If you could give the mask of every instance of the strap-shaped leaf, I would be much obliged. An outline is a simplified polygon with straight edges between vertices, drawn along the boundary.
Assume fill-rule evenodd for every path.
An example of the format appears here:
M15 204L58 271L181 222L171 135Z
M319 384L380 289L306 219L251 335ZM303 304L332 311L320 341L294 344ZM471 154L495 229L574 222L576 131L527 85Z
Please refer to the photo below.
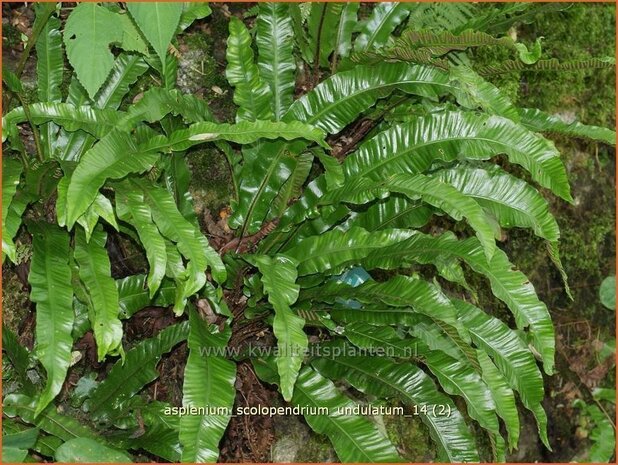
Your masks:
M292 403L297 406L313 409L314 413L305 415L305 419L311 428L317 433L326 435L333 445L339 459L343 463L387 463L402 462L392 443L375 425L365 417L348 414L342 414L343 409L351 409L358 405L348 397L340 392L332 381L326 378L309 366L304 366L301 370L296 385ZM279 384L273 360L259 360L254 362L257 374L264 380L273 384Z
M386 199L380 200L371 204L368 208L362 211L353 213L346 224L350 226L356 226L361 227L371 232L381 229L394 228L400 228L402 229L411 228L415 229L424 226L429 220L433 213L432 209L421 202L409 200L406 196L401 195L391 195Z
M532 285L523 273L515 269L504 252L497 248L490 262L486 258L483 248L475 237L458 242L453 234L447 233L437 237L416 233L406 240L392 246L385 247L363 259L363 265L370 269L383 263L399 260L401 264L415 262L425 264L435 263L450 257L462 260L476 272L484 275L490 282L494 295L506 303L514 315L517 326L521 329L529 328L534 347L542 356L545 372L549 374L553 372L555 346L553 325L547 307L538 297Z
M83 227L86 235L86 240L89 241L92 233L100 218L102 218L115 229L118 230L118 227L112 204L109 199L99 192L93 202L82 216L77 219L77 223Z
M75 250L74 255L79 267L79 277L86 287L90 300L89 305L91 313L91 324L94 330L94 334L97 345L97 352L99 361L103 360L107 354L116 355L122 352L122 325L118 317L118 291L114 280L111 276L110 261L105 247L107 236L100 225L94 231L89 242L86 241L85 234L81 228L77 229L75 235Z
M333 46L334 51L332 61L332 71L335 72L337 68L337 63L340 58L346 58L349 54L352 48L352 35L358 22L358 11L361 4L354 2L346 2L343 6L338 24Z
M56 406L50 405L43 411L39 415L35 416L37 400L21 394L10 394L3 399L3 414L12 418L17 416L24 422L35 425L42 430L65 441L80 437L85 437L95 439L104 444L108 443L105 439L90 428L80 423L78 420L71 416L64 415L58 412Z
M261 79L269 86L271 93L271 106L275 121L280 120L292 103L295 81L296 66L293 51L294 44L292 24L288 4L275 2L259 3L258 14L256 22L256 42L259 53L257 64Z
M417 341L416 350L422 361L436 377L439 383L448 394L462 396L466 402L468 414L484 428L495 436L500 436L498 419L496 415L495 406L491 393L487 385L470 364L454 359L441 351L433 351L420 341Z
M29 449L33 448L39 435L39 430L35 428L22 429L17 429L13 430L13 425L6 418L3 422L2 449L2 461L5 463L23 463L29 452Z
M495 411L495 407L490 391L479 375L470 364L452 357L441 351L432 350L421 341L413 339L402 339L391 327L376 327L363 323L354 323L345 327L345 335L355 346L366 349L383 350L386 356L398 356L419 358L437 378L439 383L446 392L452 395L460 395L465 399L468 413L473 419L477 420L482 427L490 431L494 436L499 434L499 426Z
M546 430L547 419L541 403L544 397L543 379L532 354L521 339L501 321L488 315L474 306L459 300L453 300L458 309L461 320L468 329L475 344L491 356L499 370L506 379L511 388L517 391L522 402L534 415L537 421L540 436L544 444L549 447Z
M368 256L371 252L402 241L410 236L413 232L404 230L386 230L369 233L361 228L352 228L347 231L333 230L319 236L313 236L304 240L294 247L286 251L286 255L295 258L298 262L298 272L300 276L317 273L322 273L327 271L331 274L338 274L345 266L356 263Z
M128 319L135 313L151 304L158 306L168 306L174 303L175 286L171 280L164 280L156 293L154 300L150 297L150 292L146 288L147 275L132 275L116 281L119 297L119 305L120 311L118 316L122 319Z
M190 313L189 354L184 374L183 397L183 408L204 408L207 412L203 415L184 415L180 421L180 442L182 446L182 461L195 463L206 462L217 462L219 455L218 444L224 433L230 418L229 414L234 406L236 369L234 363L224 357L224 352L231 333L230 327L226 324L221 332L216 326L207 324L193 309ZM208 412L213 408L222 408L220 412Z
M363 27L354 44L354 48L356 52L374 49L378 49L386 45L396 27L406 19L410 13L410 5L406 3L394 2L386 2L382 3L376 3L371 15Z
M275 315L273 323L273 331L277 339L278 349L278 355L276 359L280 381L281 392L286 401L290 400L294 391L294 387L308 344L307 336L304 331L305 320L294 313L290 306L296 302L299 292L299 287L296 283L297 275L296 264L287 257L281 256L272 258L265 255L251 257L251 261L256 265L262 275L261 279L265 291L268 295L268 299L275 311Z
M418 65L409 65L401 63L385 63L378 67L358 66L351 70L338 73L323 81L310 92L294 102L284 117L284 121L299 120L316 126L329 133L337 133L375 103L380 98L384 98L396 89L424 97L435 98L451 90L447 74L435 68Z
M517 407L513 391L509 386L505 378L500 372L484 350L477 350L477 356L481 369L483 379L488 386L495 404L497 414L501 417L505 424L507 430L509 447L511 450L517 447L520 431L520 425Z
M151 299L156 293L165 274L167 259L167 255L165 241L153 221L151 208L144 200L144 195L139 192L132 191L131 186L121 182L116 189L116 211L120 219L132 225L136 230L145 249L149 265L148 284Z
M431 436L438 447L440 457L449 461L458 462L478 461L479 457L473 438L461 414L449 398L438 391L431 379L419 368L409 363L397 364L386 358L378 357L338 356L339 357L317 359L312 363L322 374L334 379L345 379L357 389L367 394L383 398L397 396L405 403L411 405L427 406L426 413L419 409L419 415L428 428ZM450 410L450 415L437 415L433 408L440 405L447 406Z
M230 228L237 228L241 226L241 235L247 233L252 234L258 231L267 215L273 200L278 194L281 188L290 177L296 165L296 154L304 148L305 144L299 141L290 146L280 141L261 141L246 149L243 154L244 162L239 178L240 182L238 196L239 201L228 221Z
M532 228L536 235L548 241L547 247L550 258L556 266L562 277L567 294L571 297L567 276L560 259L558 241L560 234L558 224L549 210L548 202L541 196L537 190L524 181L509 174L496 167L487 170L462 166L439 171L433 176L453 186L466 195L472 197L504 227L521 227Z
M90 97L94 96L104 82L112 68L114 61L109 44L122 42L123 32L121 22L117 19L117 14L95 3L83 3L74 8L66 22L64 30L64 42L66 47L68 59L76 73L79 80L87 91Z
M209 266L215 280L220 283L225 281L226 271L221 259L196 226L184 218L178 210L174 198L167 189L158 187L143 180L135 180L131 182L143 192L146 203L150 206L153 219L159 230L165 237L175 242L181 254L188 260L187 267L187 274L179 281L174 309L178 313L182 313L188 297L200 290L206 282L206 268Z
M107 461L113 463L119 463L132 462L131 458L126 454L117 450L102 444L95 440L87 438L74 438L64 443L56 449L55 458L57 462L68 462L85 463L97 461Z
M105 108L118 109L123 99L137 79L146 72L149 68L145 60L138 55L126 53L120 53L115 61L111 72L104 84L97 94L94 99L94 103L97 108Z
M47 373L46 385L38 400L35 415L39 415L60 392L70 365L73 340L71 335L74 319L72 304L73 300L72 277L68 261L70 255L69 236L65 231L51 224L29 223L29 229L33 238L33 253L28 280L31 286L30 299L36 303L36 337L37 343L36 354Z
M242 144L249 144L263 138L268 139L275 139L282 138L286 140L303 139L315 142L328 149L328 146L324 140L325 135L321 129L310 125L295 121L287 123L281 122L259 121L242 121L236 124L201 122L195 123L188 128L175 131L167 138L163 136L156 136L139 148L145 152L156 151L183 151L197 144L222 140L226 140Z
M104 423L114 419L122 410L123 404L131 399L147 385L158 377L159 373L155 368L163 354L168 353L175 346L187 338L189 327L187 321L167 327L162 330L154 337L141 341L126 353L124 359L116 362L103 381L98 384L91 394L86 405L90 417L95 421Z
M245 25L238 18L232 17L229 24L229 36L227 42L226 56L228 64L226 71L226 77L231 86L235 88L233 99L239 107L236 117L237 121L269 120L272 115L270 101L272 96L268 86L261 78L258 68L254 61L254 56L251 46L251 38Z
M122 113L116 111L96 109L86 106L78 106L68 103L44 103L35 103L28 105L28 109L31 121L35 124L43 124L52 121L70 131L82 130L98 137L102 137L109 132L120 120ZM11 126L25 122L29 120L25 112L23 107L17 107L6 114L3 118L3 130L10 131ZM4 141L7 135L3 135Z
M183 8L179 26L178 27L178 31L181 32L187 29L195 20L204 18L209 16L212 12L210 6L206 3L183 2Z
M422 279L408 276L398 275L384 282L379 282L372 280L368 280L360 285L353 287L342 282L334 281L328 283L317 288L311 288L303 292L303 298L307 297L320 301L334 303L343 299L349 299L369 305L385 305L389 307L398 307L407 308L412 311L426 315L431 318L455 327L459 327L461 335L469 340L467 333L457 321L457 310L446 296L437 287Z
M511 162L521 165L528 170L535 181L566 200L572 200L565 168L553 143L526 129L510 120L496 116L479 115L469 112L445 112L418 118L412 123L395 126L377 135L364 144L353 154L346 159L343 167L347 177L364 176L377 180L381 180L395 172L422 172L428 169L434 160L452 161L462 157L476 159L486 159L494 155L505 153Z
M518 122L520 118L517 110L507 96L491 83L485 80L470 68L464 65L460 65L450 69L450 75L456 89L455 94L460 105L472 109L481 108L487 113L504 117L512 120Z
M159 155L154 152L143 152L137 147L129 134L119 130L113 130L83 155L72 176L67 191L67 211L66 225L71 228L79 216L85 212L88 207L94 200L99 190L107 179L120 179L132 173L141 173L152 167Z
M536 132L559 133L575 137L581 137L601 141L609 145L616 146L616 132L606 128L595 126L586 125L576 121L568 123L559 118L558 116L549 114L537 109L520 109L521 124L531 130Z
M450 185L421 174L408 174L402 173L393 175L383 181L376 183L367 178L358 178L348 182L341 188L331 192L322 199L321 203L331 203L346 202L358 204L363 204L373 200L383 198L389 191L405 195L411 200L422 200L427 203L442 210L456 220L460 220L465 217L470 226L474 229L479 240L483 245L487 258L491 259L496 246L494 238L499 232L475 200L464 195Z
M313 66L328 66L328 59L334 49L336 30L343 4L339 2L325 3L316 2L311 4L309 15L307 19L308 53L308 62Z
M162 75L166 76L166 61L167 50L178 27L183 10L183 5L178 2L150 2L146 3L133 3L127 4L127 9L146 38L152 46L159 57L163 70Z
M170 462L176 463L180 462L181 456L181 447L179 441L179 432L180 416L165 415L171 405L167 403L159 401L150 401L146 404L138 408L143 419L145 432L138 437L130 437L126 443L121 444L123 448L140 449L144 449L153 454Z
M289 204L294 198L299 196L302 192L304 184L310 173L313 163L314 156L310 153L306 153L298 156L297 162L292 173L282 186L281 189L273 201L270 210L270 217L275 218L279 218L288 207Z
M56 102L62 99L61 87L64 69L64 59L62 45L62 37L60 31L60 20L52 15L47 21L36 43L37 65L36 71L37 75L38 100L42 102ZM42 144L46 157L51 157L53 153L53 143L50 136L59 128L52 124L45 124L39 128Z
M23 168L22 164L17 160L5 155L2 159L2 227L3 253L7 253L11 261L15 261L15 251L13 243L13 237L17 230L12 231L7 228L7 222L11 209L11 204L15 195L19 183ZM5 244L9 245L9 248L5 249ZM21 222L21 214L20 216L20 224Z
M484 169L462 166L438 171L431 176L451 185L467 196L473 197L479 204L493 215L504 228L516 227L531 228L537 236L541 237L551 242L557 241L560 236L558 224L549 210L548 202L534 188L524 181L496 167Z
M94 103L97 108L117 109L133 84L149 68L144 59L136 55L121 53L115 60L111 73L102 87L94 98ZM79 160L84 152L90 148L95 141L93 137L79 130L67 134L63 127L57 138L63 142L55 147L56 157L62 160ZM69 97L66 102L79 106L86 103L87 97L85 91L76 102L76 95L71 95L71 91L75 92L81 87L77 81L73 80L69 89Z

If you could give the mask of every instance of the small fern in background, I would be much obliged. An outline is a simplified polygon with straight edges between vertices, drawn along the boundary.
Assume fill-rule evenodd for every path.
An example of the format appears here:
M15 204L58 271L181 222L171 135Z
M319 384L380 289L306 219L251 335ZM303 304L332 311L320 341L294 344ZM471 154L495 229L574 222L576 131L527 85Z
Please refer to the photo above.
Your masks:
M518 447L521 408L533 413L541 440L549 448L542 373L554 373L554 329L547 307L498 245L504 228L528 228L546 242L548 257L560 270L568 294L567 278L559 258L559 228L541 191L572 202L566 170L555 145L541 133L554 132L616 144L613 130L564 121L535 109L518 108L482 75L524 68L532 70L574 66L615 66L606 58L571 65L544 60L540 41L527 47L504 34L513 23L529 19L532 12L559 6L511 4L481 10L474 4L379 3L369 9L354 3L259 3L247 16L256 16L253 32L240 18L230 18L226 73L237 109L234 124L216 121L205 100L175 90L175 36L211 11L206 3L128 4L126 10L114 4L79 3L62 26L54 3L36 6L38 102L25 102L17 74L4 70L5 87L22 103L3 116L3 252L13 263L20 261L15 240L20 232L33 241L29 273L30 299L36 306L35 350L26 350L8 328L3 328L3 347L21 388L5 397L4 459L23 460L30 450L59 461L126 461L140 449L167 461L215 462L242 382L240 366L249 367L291 405L326 408L329 415L305 415L310 428L329 437L341 462L401 462L397 449L368 416L335 414L359 402L337 387L343 383L372 398L400 401L426 424L441 461L504 461L506 450ZM233 178L231 213L221 235L204 234L190 195L186 152L199 144L214 144L227 158ZM89 333L95 339L97 362L115 361L99 381L84 377L74 389L82 421L55 408L71 366L76 363L75 342ZM168 413L179 406L147 396L144 389L158 378L157 363L185 341L189 352L183 365L182 407L223 410L179 416ZM112 235L130 238L143 247L148 265L144 273L112 279L108 241ZM122 323L148 306L168 307L177 319L151 337L129 344ZM476 305L475 291L465 277L477 273L513 314L514 327ZM494 69L477 69L463 52L478 46L507 47L514 58ZM129 104L125 99L138 78L148 72L157 83ZM268 351L255 354L250 349L265 334L275 336ZM498 155L527 172L525 180L504 169ZM72 72L68 93L62 91L65 53ZM32 129L34 149L23 144L22 127ZM30 379L32 369L44 377L44 384ZM354 282L354 272L367 274Z

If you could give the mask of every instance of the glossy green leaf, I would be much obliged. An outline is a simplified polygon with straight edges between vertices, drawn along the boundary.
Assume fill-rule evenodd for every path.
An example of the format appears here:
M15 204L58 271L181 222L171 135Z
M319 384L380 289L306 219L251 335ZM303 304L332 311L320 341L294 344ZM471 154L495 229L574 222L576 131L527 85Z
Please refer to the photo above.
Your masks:
M38 100L42 102L56 102L62 99L61 87L63 78L64 64L64 56L62 46L62 38L60 30L60 20L52 15L46 23L36 43L37 65L36 72L37 76ZM58 129L54 124L47 123L39 128L42 144L46 157L51 157L53 153L53 142L51 138Z
M51 224L30 223L28 228L33 238L33 253L28 280L31 286L30 300L36 303L36 354L47 374L46 385L38 400L35 415L40 414L59 393L64 383L71 360L71 354L73 342L71 335L74 319L72 306L73 294L71 279L71 270L68 263L70 253L68 233Z
M553 143L529 131L510 120L496 116L479 115L466 112L445 112L418 118L412 123L395 126L377 135L364 144L353 154L347 157L343 167L347 177L364 176L378 181L397 172L422 172L427 170L435 160L453 161L462 158L487 159L493 155L505 153L511 162L521 165L529 171L533 179L566 200L572 200L565 168Z
M344 463L361 463L400 462L401 460L395 448L387 437L378 429L376 425L366 418L358 415L347 415L340 413L343 409L352 409L358 404L339 391L333 382L308 366L301 369L292 400L293 405L314 409L316 413L305 415L305 419L311 428L317 433L326 435L333 445L339 459ZM272 371L273 361L267 369L269 376L266 380L271 383L278 383L276 372ZM258 370L259 375L264 377L264 370ZM264 364L264 360L256 363Z
M339 357L317 359L313 364L323 374L335 379L344 378L356 388L369 395L380 397L389 397L396 396L402 399L404 403L411 405L428 406L427 413L421 412L420 417L429 429L430 436L437 445L440 459L456 462L478 461L479 457L473 438L461 414L449 398L438 391L431 379L419 368L409 363L397 364L388 359L380 357L339 356ZM450 407L450 415L436 415L432 409L436 404Z
M254 61L254 56L251 46L251 38L245 25L238 18L232 18L229 23L229 33L226 54L228 64L226 70L227 80L234 89L234 103L239 106L236 117L237 121L269 120L272 115L270 101L272 96L268 86L262 79L258 67Z
M180 20L180 23L178 27L178 31L181 32L188 28L194 21L198 19L202 19L210 15L212 11L210 7L207 3L195 2L183 2L183 8Z
M260 78L270 87L272 113L277 121L285 114L292 102L295 85L295 76L296 66L293 51L294 43L292 25L288 4L275 2L258 3L258 14L256 22L256 35L255 39L259 53L257 62Z
M381 199L390 192L406 195L411 200L421 200L443 211L456 220L465 219L475 231L478 239L483 245L487 258L491 259L496 247L494 237L499 234L494 224L489 220L480 206L471 198L467 197L450 185L421 174L406 174L402 173L393 175L383 181L377 183L367 178L358 178L347 183L342 187L326 195L321 202L326 204L344 202L359 204L363 204L376 199Z
M164 239L157 228L153 221L151 207L145 202L143 194L131 190L130 185L122 184L116 188L116 209L119 219L132 225L136 230L145 249L149 265L148 281L148 285L151 299L157 291L165 274L167 259L166 247Z
M310 4L311 8L307 22L308 47L307 51L308 65L315 67L316 63L320 66L324 67L328 66L330 56L334 49L338 22L344 4L340 2L316 2Z
M162 355L168 353L178 344L186 339L188 334L188 324L184 322L164 328L154 337L141 341L128 351L123 359L116 362L103 381L98 384L91 394L86 405L88 413L92 420L103 423L109 422L122 412L123 404L130 400L148 384L155 380L159 375L156 367Z
M301 140L289 146L281 141L261 141L246 149L243 154L244 162L239 174L238 201L233 207L233 212L228 221L229 226L234 229L241 227L241 235L252 234L259 230L270 209L272 202L291 175L296 165L296 154L306 146Z
M95 440L87 438L74 438L62 444L56 451L55 458L58 462L67 463L94 463L98 462L111 463L125 463L132 462L132 459L126 454L102 444Z
M610 129L596 126L585 125L577 121L568 123L559 118L558 116L549 114L537 109L519 109L522 125L535 132L554 133L564 134L575 137L581 137L600 141L612 146L616 146L616 132Z
M66 225L71 228L79 216L83 214L96 197L99 189L103 186L107 179L120 179L131 173L141 173L152 167L159 155L154 152L145 152L140 150L128 133L116 129L102 139L83 155L72 176L67 191L67 211Z
M4 419L3 423L2 446L2 463L23 463L29 451L33 447L37 440L39 434L39 430L35 428L31 428L14 432L7 432L8 421Z
M520 425L517 407L513 391L509 386L503 374L499 371L494 363L484 350L477 350L477 358L481 367L482 376L490 391L495 404L496 412L504 421L508 434L509 448L512 450L517 447L520 433Z
M491 393L487 385L471 365L453 358L441 351L432 351L418 340L416 348L422 361L436 377L439 383L448 394L460 396L464 398L467 408L467 413L483 427L495 436L500 436L498 419L496 415L495 406Z
M446 296L434 285L422 279L408 276L397 275L386 281L380 283L370 279L358 286L353 287L341 282L333 281L314 289L309 289L303 293L303 297L308 297L321 301L333 303L340 299L349 299L366 304L384 305L390 307L401 307L406 308L410 311L423 314L433 319L455 327L459 327L461 335L469 340L466 332L457 321L457 310Z
M392 32L400 24L409 16L411 8L409 4L396 2L375 3L371 16L364 25L354 43L354 50L358 52L371 49L378 49L387 44Z
M110 132L120 119L121 113L107 109L108 110L95 109L88 106L77 106L67 103L49 103L45 102L28 105L28 111L30 116L30 120L35 124L43 124L51 121L65 128L69 131L82 130L97 137L101 137ZM17 107L6 114L3 118L3 130L10 130L10 126L29 121L23 107Z
M460 166L455 168L438 171L431 176L451 185L467 196L473 197L479 204L496 218L502 227L510 228L515 227L531 228L537 236L541 237L551 242L557 241L560 236L558 225L550 210L547 202L534 188L524 181L511 175L497 167L485 169Z
M416 233L406 240L385 248L366 257L362 264L369 269L387 262L412 263L432 264L450 258L456 258L463 261L476 272L484 275L489 280L493 294L505 302L515 317L515 321L519 329L529 329L533 345L542 356L545 372L550 375L553 371L555 346L553 325L546 306L538 297L532 285L523 273L515 269L504 252L497 248L491 260L487 260L483 248L474 237L459 242L451 233L436 237Z
M358 66L351 70L337 73L319 84L311 91L294 102L284 117L284 121L299 120L316 126L329 133L337 133L370 107L380 98L386 97L396 89L409 93L434 99L450 90L447 74L437 69L423 66L412 66L400 63L385 63L379 67Z
M163 136L157 136L141 146L140 149L147 152L154 151L183 151L197 144L222 140L226 140L242 144L249 144L263 138L268 139L276 139L281 138L286 140L303 139L315 142L328 149L328 146L324 140L325 134L319 128L295 121L289 123L264 121L242 121L236 124L201 122L195 123L187 128L175 131L167 138Z
M145 37L152 46L159 57L161 61L163 69L162 75L165 75L167 50L176 31L183 11L183 7L182 3L176 2L146 2L144 3L128 3L127 8L132 17Z
M332 68L333 72L336 71L339 58L346 58L349 54L352 48L352 35L358 22L358 12L360 5L359 3L351 2L347 3L344 3L341 13L333 45L334 51L332 62Z
M228 424L236 393L234 385L236 377L235 364L225 358L224 352L231 334L230 327L226 324L221 332L216 326L207 324L193 309L189 315L190 320L189 347L189 356L184 374L183 395L183 407L192 408L206 408L205 415L184 415L180 421L180 441L182 448L182 462L217 462L219 457L219 443ZM208 409L221 408L221 410L213 412Z
M309 175L312 167L314 157L309 152L298 156L297 162L291 174L282 186L276 197L273 200L270 210L270 216L274 218L279 218L288 207L291 201L302 193L303 186Z
M7 226L7 222L11 209L11 205L19 184L23 168L22 164L18 160L5 156L2 159L2 228L3 252L6 253L13 262L16 260L13 239L16 230L10 230ZM19 222L21 223L21 214ZM9 247L5 248L7 244Z
M84 284L88 292L90 300L89 305L91 312L91 323L94 330L94 335L97 342L97 352L99 361L103 360L107 354L113 355L122 354L122 326L118 316L118 291L110 271L110 261L105 247L107 236L100 226L95 229L89 242L86 241L85 233L78 227L75 236L75 258L79 266L79 277Z
M402 195L392 195L387 198L373 203L369 207L362 211L353 213L347 223L350 226L356 226L361 227L371 232L381 229L394 228L419 228L425 225L429 220L433 213L431 208L419 201L413 201Z
M74 8L65 24L63 36L68 59L82 85L87 91L90 97L93 97L103 84L113 67L114 59L110 49L110 44L123 41L123 30L117 15L106 8L95 3L83 3Z
M507 96L492 84L484 79L469 67L462 65L450 69L450 76L455 85L456 90L455 94L459 103L466 108L474 109L481 108L487 113L504 117L512 120L518 122L520 118L517 110Z
M35 418L36 400L21 394L10 394L3 399L3 413L7 416L11 418L18 416L24 422L35 425L42 430L65 441L76 438L85 437L99 440L104 443L106 442L103 438L98 436L92 429L82 424L77 420L70 416L64 415L58 412L55 405L50 405L37 416Z
M308 344L307 336L304 331L305 320L293 312L290 306L295 303L298 297L299 287L296 283L297 275L296 263L284 256L270 257L265 255L251 256L251 261L257 266L262 276L261 280L269 300L275 311L275 315L273 323L273 331L277 340L278 355L276 359L282 395L287 402L291 399L294 391L294 387Z
M298 272L300 276L316 273L322 273L327 271L331 274L335 274L341 271L345 267L351 264L358 263L372 252L402 241L410 236L412 232L401 230L386 230L369 233L361 228L352 228L347 231L333 230L319 236L313 236L304 240L294 247L286 251L286 255L295 258L298 262Z
M455 300L454 303L458 309L460 318L463 323L467 328L474 342L478 346L492 357L501 374L505 377L510 387L518 392L520 398L525 407L532 411L537 421L540 436L546 446L549 447L546 430L547 424L547 419L541 403L544 397L543 380L542 376L531 353L523 341L501 321L486 314L479 309L462 301Z
M150 296L150 292L146 287L146 283L147 279L146 275L132 275L116 281L119 297L119 305L120 311L118 316L122 319L128 319L136 312L150 305L163 306L165 307L174 304L175 284L169 280L163 280L153 300Z
M176 243L181 254L188 260L187 267L187 274L178 283L176 302L174 306L175 312L182 313L188 297L200 290L206 282L206 268L210 267L214 279L220 283L225 281L226 271L221 259L196 226L184 218L178 210L173 197L167 189L158 187L142 180L136 180L132 183L142 191L146 202L150 207L154 221L161 234Z

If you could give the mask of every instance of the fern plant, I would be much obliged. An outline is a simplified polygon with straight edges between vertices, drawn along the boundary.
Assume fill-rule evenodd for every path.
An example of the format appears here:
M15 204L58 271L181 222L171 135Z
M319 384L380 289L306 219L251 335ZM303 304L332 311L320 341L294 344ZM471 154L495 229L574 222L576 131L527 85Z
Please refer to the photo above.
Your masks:
M415 4L377 4L361 23L358 4L310 4L260 3L253 34L239 18L230 18L226 73L237 109L234 124L216 121L205 101L174 89L177 63L174 36L211 11L206 4L127 4L126 10L112 4L79 3L62 28L55 4L36 5L38 102L26 102L17 74L4 70L5 87L22 103L3 116L3 253L15 264L31 239L30 298L36 305L35 350L23 348L11 330L3 327L3 345L20 388L4 398L7 454L23 459L30 449L61 461L107 457L109 461L129 460L140 449L168 461L215 462L235 403L237 365L250 363L262 382L275 386L290 406L323 408L329 413L304 416L312 430L328 436L342 462L401 462L394 446L369 417L337 413L358 403L337 387L343 382L371 398L399 400L426 424L441 461L504 460L506 447L517 448L520 428L518 411L522 406L535 416L541 441L549 448L542 373L554 373L554 330L549 313L529 282L496 243L506 228L529 228L547 243L548 255L566 279L558 253L559 229L539 188L572 202L566 170L555 145L539 133L558 132L615 144L614 131L560 120L537 110L518 108L457 55L471 46L488 45L510 47L523 67L541 56L508 38L489 35L491 24L522 10L489 10L487 22L476 33L464 30L471 16L451 5L431 7L458 24L449 32L417 31L429 22ZM192 205L185 152L198 144L213 144L226 155L233 178L230 232L207 238ZM96 343L96 358L113 366L100 380L80 379L76 418L55 408L75 356L75 342L91 331ZM189 350L183 369L182 406L149 398L144 391L158 376L157 362L185 341ZM149 266L144 273L113 280L107 242L111 235L127 236L142 246ZM146 340L128 342L122 323L150 305L169 307L179 320ZM466 281L468 273L479 273L514 316L506 322L476 306L475 290ZM157 83L130 104L126 97L137 79L148 72ZM491 455L480 453L472 423L490 439ZM276 345L255 353L255 339L272 332ZM73 72L67 93L62 92L64 53ZM35 148L23 144L21 126L30 126ZM505 169L514 164L526 172L524 180ZM31 369L45 376L43 385L31 379Z

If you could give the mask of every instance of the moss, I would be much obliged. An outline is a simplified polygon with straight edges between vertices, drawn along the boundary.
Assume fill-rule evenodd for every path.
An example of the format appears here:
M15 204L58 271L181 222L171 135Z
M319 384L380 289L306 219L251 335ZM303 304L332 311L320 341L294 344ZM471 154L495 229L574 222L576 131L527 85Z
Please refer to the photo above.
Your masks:
M187 156L187 160L192 173L190 188L191 193L194 199L196 210L201 211L206 207L214 213L229 205L230 201L232 180L231 176L225 155L213 147L206 147L204 148L190 152Z
M540 35L546 36L543 42L543 58L549 57L561 60L574 60L615 55L615 5L598 3L588 4L575 3L561 13L549 15L538 15L533 24L520 27L520 39L534 41ZM527 85L522 88L521 103L551 111L564 111L573 108L581 120L588 123L611 127L615 126L615 87L607 84L615 82L615 68L563 72L531 73L525 76Z
M312 434L303 444L297 456L297 462L302 463L319 463L332 462L336 460L336 455L332 445L326 436L314 434Z
M387 434L389 438L401 454L402 458L411 462L429 462L435 460L435 447L432 443L426 428L418 417L390 416L384 416L383 419Z
M10 329L17 334L21 322L24 321L27 315L30 311L30 305L27 291L23 287L15 271L14 267L5 264L2 271L2 319L4 324Z

